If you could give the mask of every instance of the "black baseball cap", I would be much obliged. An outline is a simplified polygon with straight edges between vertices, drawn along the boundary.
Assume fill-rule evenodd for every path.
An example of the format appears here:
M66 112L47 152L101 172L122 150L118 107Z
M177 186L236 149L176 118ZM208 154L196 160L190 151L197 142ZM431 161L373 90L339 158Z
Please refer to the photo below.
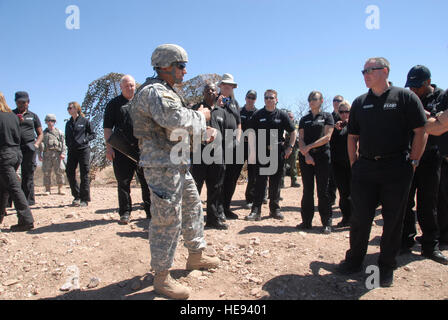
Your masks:
M431 74L430 70L426 67L421 65L417 65L412 68L409 72L407 77L407 81L405 87L416 88L420 88L423 84L423 82L431 78Z
M246 95L246 97L251 96L255 96L253 97L257 98L257 92L254 90L249 90Z
M28 101L30 100L29 97L28 93L24 91L20 91L15 93L15 101Z

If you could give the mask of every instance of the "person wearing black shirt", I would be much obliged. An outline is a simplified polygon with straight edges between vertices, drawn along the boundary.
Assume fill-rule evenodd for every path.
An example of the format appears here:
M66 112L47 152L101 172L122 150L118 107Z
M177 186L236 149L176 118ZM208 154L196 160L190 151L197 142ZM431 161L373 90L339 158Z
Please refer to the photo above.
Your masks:
M220 108L215 105L218 95L216 84L207 84L204 88L204 100L191 108L196 111L202 108L209 108L211 116L210 121L207 121L207 125L218 130L221 138L209 143L209 147L213 144L219 143L220 145L216 147L208 155L212 157L218 156L219 158L210 163L206 162L204 158L206 155L204 151L207 145L205 141L197 151L201 152L200 162L196 164L194 154L192 157L192 162L191 173L195 181L199 194L201 193L202 187L205 181L207 188L207 206L206 210L207 214L206 223L205 227L221 230L228 230L228 225L224 223L225 219L224 213L219 211L223 183L224 179L225 169L222 150L222 139L225 133L225 125L227 113L224 109ZM220 156L215 154L215 152L220 152Z
M418 166L415 171L405 215L404 222L401 253L410 253L415 243L414 237L416 236L417 232L416 228L415 213L412 209L415 204L414 198L417 192L417 206L416 210L418 221L422 231L422 236L420 240L423 255L443 264L448 264L448 259L440 252L437 237L438 228L437 223L437 202L440 179L441 161L438 150L437 137L429 135L424 153ZM406 87L408 87L419 97L428 116L435 115L439 97L444 91L431 84L431 73L425 66L417 65L410 70L407 77Z
M425 128L428 133L439 136L438 141L439 152L442 159L440 183L439 189L437 209L437 217L439 230L438 234L439 246L448 246L448 131L448 105L448 90L439 96L439 102L437 106L437 116L435 117L429 118Z
M301 118L299 125L299 149L300 147L299 162L302 176L303 186L303 195L301 203L302 224L296 226L300 229L311 229L314 212L314 180L316 179L319 212L323 228L322 233L327 234L331 233L332 216L330 200L328 194L328 187L330 172L330 147L329 142L333 132L334 120L330 113L322 112L323 95L318 91L312 91L308 98L311 110L309 114Z
M254 90L249 90L246 95L246 104L240 109L241 125L244 134L248 128L250 120L253 115L257 110L255 104L257 97L257 92ZM247 184L245 192L246 208L250 209L253 203L255 195L255 190L256 166L253 164L247 164L247 168L248 178ZM244 145L244 159L247 163L248 159L248 138L246 134L243 141ZM244 164L239 164L239 170L238 177L240 174Z
M344 227L349 226L350 217L351 217L352 206L350 196L351 190L350 186L351 180L351 170L347 147L347 141L348 135L347 126L351 107L348 101L343 101L339 104L338 115L339 119L336 123L330 142L331 156L331 165L335 180L335 183L339 191L340 197L339 202L339 206L342 216L342 221L336 227Z
M6 213L6 205L8 200L8 196L10 195L17 211L18 220L18 224L11 226L11 231L27 231L34 228L34 220L29 207L28 202L22 189L16 173L16 170L20 164L22 156L20 151L21 133L19 125L19 119L16 114L12 113L6 102L4 95L0 91L0 225Z
M90 198L90 183L89 179L90 161L90 149L89 142L95 138L95 133L92 131L89 120L85 118L80 105L76 102L70 102L67 109L71 117L69 121L67 121L65 131L66 144L68 152L66 170L67 177L69 182L72 194L74 198L73 205L85 207L91 199ZM76 169L79 163L81 184L79 186L76 177Z
M249 134L249 158L248 163L252 164L256 163L255 196L251 212L245 219L249 221L261 221L261 210L268 179L269 178L269 201L270 217L283 221L284 217L280 211L280 185L283 174L284 161L291 155L296 139L296 134L295 127L293 123L286 112L277 109L278 98L276 90L267 90L264 95L265 107L255 112L252 117L249 124L249 128L254 130L253 134ZM290 140L285 143L284 136L285 131L290 133ZM264 155L267 157L267 162L263 159ZM260 142L265 142L265 145L261 145Z
M237 160L237 146L239 145L241 134L241 128L240 107L234 96L233 90L238 87L231 74L224 74L219 85L220 92L218 98L217 105L222 108L227 112L225 127L227 134L223 137L224 141L225 177L224 177L222 197L222 206L220 206L220 212L224 212L225 217L228 219L238 219L238 215L230 210L231 201L236 188L237 181L240 173L240 164ZM229 156L233 152L233 157ZM228 134L233 132L233 134Z
M391 86L388 82L390 63L384 58L370 58L366 63L362 72L366 85L370 90L353 102L348 125L348 149L352 170L352 187L351 192L353 207L350 232L350 247L345 258L338 267L339 273L346 274L360 272L367 250L370 232L378 203L382 204L382 215L384 223L378 262L380 274L379 283L381 287L390 287L393 282L393 272L397 265L396 258L400 249L404 214L414 171L425 148L426 138L424 128L426 117L420 100L414 93L408 90Z
M150 209L151 205L149 188L142 169L138 167L137 163L119 151L114 149L110 145L106 143L106 159L113 162L114 173L117 180L117 184L119 205L120 224L128 224L130 220L130 216L132 209L131 191L130 186L135 173L141 187L143 205L147 218L151 218ZM114 130L121 133L131 147L136 150L137 155L139 153L138 146L138 141L133 134L133 125L129 111L129 107L125 106L134 97L136 85L133 76L127 75L120 80L120 86L122 94L111 100L107 105L105 109L103 125L105 142L110 138Z
M35 204L34 182L34 174L36 166L36 151L43 139L43 131L39 117L28 109L30 101L28 93L20 91L22 92L16 92L15 97L17 107L18 108L12 111L19 117L20 121L21 144L20 147L23 158L21 164L21 175L22 183L21 181L22 188L29 204L31 206Z
M330 204L332 205L335 203L337 186L335 180L335 174L333 170L333 166L331 166L329 181L328 191L329 193ZM333 98L333 110L331 114L333 118L335 124L339 121L341 120L340 116L338 112L340 103L344 102L344 98L340 95L338 95Z

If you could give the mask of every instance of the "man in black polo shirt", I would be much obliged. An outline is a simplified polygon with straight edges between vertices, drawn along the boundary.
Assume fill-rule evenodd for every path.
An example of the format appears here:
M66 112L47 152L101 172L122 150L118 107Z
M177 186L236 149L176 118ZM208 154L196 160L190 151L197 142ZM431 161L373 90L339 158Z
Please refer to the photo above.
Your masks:
M114 172L118 185L118 191L120 224L129 224L130 216L132 209L132 201L130 193L130 185L134 175L136 173L141 186L143 205L148 219L151 219L150 206L150 192L142 169L138 167L136 162L135 162L119 151L114 149L108 144L106 144L106 156L108 160L113 161ZM120 87L123 93L110 101L105 109L104 120L103 124L105 141L107 141L114 131L120 131L122 135L126 138L130 146L138 151L138 141L133 135L133 125L130 117L129 110L125 105L134 97L136 85L133 76L125 75L120 82Z
M240 110L241 123L243 134L249 127L249 123L253 115L257 110L255 104L257 97L257 92L254 90L249 90L246 95L246 103ZM246 208L250 209L253 203L255 194L255 188L256 168L254 164L249 164L248 162L247 166L248 180L245 193L246 203ZM244 160L247 161L248 159L248 137L244 135ZM239 172L241 173L242 167L243 169L243 164L239 164Z
M333 169L333 167L331 167L328 188L330 203L332 205L335 203L337 186L336 184L335 173ZM333 118L335 125L339 120L340 122L341 118L338 112L339 108L339 106L344 100L343 96L339 95L336 95L333 99L333 110L331 114Z
M30 206L35 205L34 182L34 173L36 166L36 151L43 139L43 131L39 117L28 109L30 101L29 96L27 92L20 91L15 93L15 99L17 107L13 112L18 116L20 121L21 143L21 149L23 157L21 168L22 188L26 198Z
M439 96L439 103L437 107L438 116L429 118L425 128L429 134L437 135L439 140L438 141L439 152L442 159L440 184L438 197L437 212L437 216L439 231L438 233L440 246L448 246L448 131L448 106L448 90Z
M216 84L207 84L204 88L203 94L205 99L191 108L196 111L202 108L208 108L211 114L211 118L206 125L216 129L220 132L220 138L210 143L209 147L214 147L210 144L215 144L215 147L208 153L203 150L207 147L205 141L198 150L193 151L191 173L195 181L199 194L201 193L202 187L205 181L207 188L207 208L206 228L211 228L220 230L224 230L228 229L228 225L224 223L225 219L224 212L220 213L218 210L221 200L222 187L224 180L225 168L223 160L222 143L222 138L225 133L225 124L227 114L225 110L216 106L216 102L218 94ZM201 152L200 158L200 162L196 164L194 152ZM205 159L205 157L209 156L214 159ZM219 158L215 160L215 156ZM216 152L221 154L214 154Z
M254 130L255 136L249 134L249 159L248 163L256 163L256 177L255 196L250 215L244 218L249 221L261 221L261 209L268 179L269 177L269 199L270 217L280 220L285 219L280 211L280 184L283 173L284 159L288 159L292 152L296 139L296 133L294 125L287 113L276 108L278 101L276 90L267 90L264 95L265 101L265 107L255 112L250 121L249 128ZM284 142L284 131L290 132L290 141ZM264 162L263 155L266 155L269 160L268 164ZM274 170L275 171L270 173L264 172ZM261 137L264 133L267 137ZM265 141L264 145L260 144ZM277 164L273 163L275 160Z
M440 180L441 160L438 150L437 136L429 135L424 153L418 166L415 171L407 205L404 222L401 253L409 253L415 242L414 238L417 233L415 222L416 217L413 208L415 204L414 198L417 191L417 216L422 232L422 236L420 242L422 246L422 254L427 257L437 262L444 264L448 264L448 259L439 251L437 236L438 229L436 212L438 192ZM444 91L431 84L431 74L429 69L424 66L418 65L409 70L405 87L409 87L420 99L428 116L435 116L439 97Z
M414 171L424 150L427 137L424 130L426 119L423 107L418 97L411 91L389 85L388 80L391 64L384 58L371 58L366 63L362 72L369 92L359 97L353 102L348 127L348 146L349 156L352 167L352 199L354 210L352 216L350 234L350 248L347 252L345 260L339 266L338 271L345 274L360 272L367 250L370 232L378 202L382 203L382 214L384 223L378 263L380 270L380 287L390 287L393 282L393 271L396 267L396 258L400 249L404 213Z

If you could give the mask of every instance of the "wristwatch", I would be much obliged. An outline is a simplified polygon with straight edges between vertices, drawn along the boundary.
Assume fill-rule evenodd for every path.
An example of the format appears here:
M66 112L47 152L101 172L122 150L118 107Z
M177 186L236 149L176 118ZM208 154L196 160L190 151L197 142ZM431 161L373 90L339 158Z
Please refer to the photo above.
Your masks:
M419 160L411 160L411 164L415 167L418 167L419 163Z

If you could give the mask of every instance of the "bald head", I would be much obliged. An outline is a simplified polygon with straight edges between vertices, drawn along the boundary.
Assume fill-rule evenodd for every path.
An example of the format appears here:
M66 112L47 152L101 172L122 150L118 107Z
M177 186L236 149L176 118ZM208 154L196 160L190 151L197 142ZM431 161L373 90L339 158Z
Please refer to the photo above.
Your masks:
M134 96L136 87L136 83L134 78L130 75L126 75L121 78L120 83L120 87L123 95L127 100L131 100Z

